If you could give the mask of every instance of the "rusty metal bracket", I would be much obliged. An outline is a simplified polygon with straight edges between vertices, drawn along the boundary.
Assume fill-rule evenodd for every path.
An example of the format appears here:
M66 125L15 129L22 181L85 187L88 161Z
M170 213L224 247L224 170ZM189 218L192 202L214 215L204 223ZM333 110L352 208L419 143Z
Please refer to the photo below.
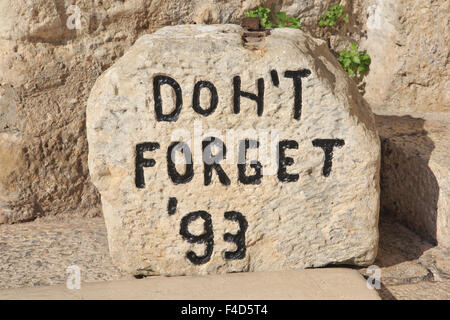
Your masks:
M255 50L262 50L265 46L265 37L270 34L270 29L264 29L260 24L259 18L243 18L241 24L245 31L244 31L242 36L243 44L246 49Z

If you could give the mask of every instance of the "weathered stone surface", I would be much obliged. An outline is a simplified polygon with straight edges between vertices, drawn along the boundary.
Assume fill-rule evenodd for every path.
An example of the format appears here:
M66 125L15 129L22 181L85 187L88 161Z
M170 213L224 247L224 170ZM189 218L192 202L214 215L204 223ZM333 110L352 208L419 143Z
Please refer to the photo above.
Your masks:
M364 29L367 29L367 38L362 41L362 47L368 51L372 58L371 70L366 79L367 84L365 97L370 104L379 106L384 112L401 110L405 112L411 111L436 112L450 112L450 74L448 70L449 44L450 40L448 13L449 9L449 1L445 0L430 1L424 0L367 0L367 22Z
M286 12L287 15L301 18L303 24L308 25L309 28L318 28L318 21L323 13L327 10L329 6L335 4L337 1L329 0L310 0L306 1L298 0L288 0L284 1L272 1L272 11L275 12L281 11ZM346 7L346 4L343 5Z
M14 299L33 300L31 299L52 300L56 299L71 300L182 300L299 300L381 300L376 292L367 288L365 280L355 270L340 268L322 268L305 270L273 272L243 273L221 275L181 277L152 277L141 280L115 281L83 284L79 290L70 290L61 286L0 290L0 299L5 300ZM172 315L185 313L173 310L165 315L172 319ZM262 305L254 314L265 314ZM216 311L207 316L212 317L220 313ZM187 314L198 314L195 310Z
M445 282L440 282L436 283L430 282L423 282L415 284L395 285L390 285L385 288L385 293L387 290L387 294L383 294L383 292L380 292L380 296L384 299L407 300L444 300L448 301L450 298L450 281Z
M101 194L112 258L121 268L135 273L172 275L218 273L236 271L262 271L319 266L335 263L368 264L375 258L378 238L378 213L380 144L371 112L351 81L344 73L323 42L312 38L300 31L286 28L275 30L266 38L266 49L252 52L243 48L240 27L235 25L187 26L167 27L143 37L115 64L98 79L88 100L87 119L87 132L89 144L89 167L92 180ZM236 152L226 138L227 130L278 130L279 140L290 139L298 141L298 148L285 151L295 162L286 171L300 174L297 182L281 183L277 175L278 160L262 165L263 176L259 185L246 185L238 181ZM199 256L204 254L205 244L188 243L180 234L180 226L187 214L199 210L208 211L212 218L214 246L211 257L195 265L185 255L191 249ZM174 184L168 174L166 154L170 143L180 139L178 129L184 129L194 138L194 125L204 128L191 143L190 137L183 139L191 145L194 163L192 180L186 184ZM183 106L176 122L156 122L153 80L157 74L174 78L181 86ZM204 186L203 165L195 147L213 128L227 146L227 159L220 163L230 180L229 186L222 185L214 170L211 185ZM211 81L218 90L218 108L208 117L195 113L192 108L194 84L201 80ZM236 250L236 245L224 240L224 233L236 234L239 228L236 222L224 218L225 211L238 211L245 216L248 226L245 236L246 254L234 260L225 259L225 252ZM256 114L256 102L241 96L240 114L233 114L233 76L241 76L241 90L256 93L258 77L264 80L264 110L260 118ZM161 148L145 154L145 158L154 158L156 165L144 169L145 188L138 188L135 179L136 144L158 142ZM286 70L310 69L311 75L302 79L302 111L300 120L294 120L294 88L292 79L284 76ZM311 143L316 139L342 139L346 145L335 148L330 175L324 175L324 151ZM161 87L164 113L171 112L175 97L169 85ZM189 232L201 235L203 222L200 218L189 225ZM178 201L174 215L168 213L169 197L176 197ZM204 91L199 98L204 109L209 100ZM279 86L271 77L271 70L277 70L279 77ZM254 134L240 134L239 139L252 138ZM261 142L260 150L271 150Z
M67 214L53 217L42 217L30 222L4 225L0 225L0 249L2 253L0 259L1 270L0 275L0 288L26 287L65 284L69 275L67 267L77 265L80 269L83 283L88 282L118 280L131 277L114 266L109 255L104 219L100 217L93 218L79 217Z
M60 18L55 1L47 0L35 0L33 1L21 0L15 1L0 1L0 39L19 40L40 40L49 41L54 40L61 36L64 31L63 24Z
M448 155L448 147L450 143L450 134L448 122L428 120L407 116L376 116L376 121L382 142L381 203L382 210L388 212L396 217L417 233L433 242L437 241L439 245L448 246L450 239L450 188L449 184L450 178L450 159Z
M21 215L22 220L25 220L31 217L33 212L33 201L29 201L23 191L20 177L25 169L26 171L26 163L24 160L22 148L22 138L20 134L11 134L0 131L0 216L4 222L8 222L9 218L13 219L12 215L11 204L20 204L22 208Z

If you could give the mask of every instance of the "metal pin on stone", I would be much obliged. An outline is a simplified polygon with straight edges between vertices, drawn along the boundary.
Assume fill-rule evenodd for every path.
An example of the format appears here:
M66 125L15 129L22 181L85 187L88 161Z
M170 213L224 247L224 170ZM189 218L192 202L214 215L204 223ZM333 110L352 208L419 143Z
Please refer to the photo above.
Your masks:
M259 18L253 17L244 17L241 24L245 31L242 36L243 44L246 49L255 50L262 50L265 46L265 38L270 32L270 30L265 29L261 26Z

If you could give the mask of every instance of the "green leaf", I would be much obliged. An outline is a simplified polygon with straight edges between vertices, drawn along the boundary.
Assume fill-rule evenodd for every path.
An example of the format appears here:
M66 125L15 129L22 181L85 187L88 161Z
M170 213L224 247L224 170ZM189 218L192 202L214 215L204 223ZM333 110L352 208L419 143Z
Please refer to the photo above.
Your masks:
M351 45L351 50L356 51L357 47L356 43L354 41Z
M370 60L370 56L366 53L361 56L361 60L366 61L366 60Z
M354 56L352 59L354 63L359 64L361 64L360 58L358 56Z
M330 7L329 8L324 14L323 13L320 20L318 23L320 27L326 27L324 26L333 27L337 25L337 20L344 15L344 21L348 23L348 13L344 13L342 5L337 4Z
M358 67L357 70L359 72L363 72L368 70L369 69L365 66L362 66L362 65Z
M283 20L281 21L286 21L288 18L285 12L278 12L276 15L278 19Z
M285 12L279 12L275 15L278 17L279 23L275 24L270 14L271 9L260 6L255 9L247 11L244 15L246 17L258 17L260 21L262 27L267 28L276 28L283 27L300 28L301 24L300 18L292 17L287 16Z

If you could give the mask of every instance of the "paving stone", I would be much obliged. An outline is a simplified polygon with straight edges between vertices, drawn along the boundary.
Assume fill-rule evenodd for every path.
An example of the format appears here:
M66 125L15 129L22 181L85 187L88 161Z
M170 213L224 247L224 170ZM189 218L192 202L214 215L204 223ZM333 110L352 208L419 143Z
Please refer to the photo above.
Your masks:
M0 290L0 299L90 299L125 299L202 300L296 300L300 299L367 300L380 300L376 291L368 289L364 280L355 270L339 268L312 269L292 271L241 273L208 276L152 277L140 280L122 281L83 284L78 290L69 290L61 286Z
M104 222L102 218L73 218L69 219L41 219L33 222L9 225L0 225L0 288L13 288L17 287L51 285L64 283L68 277L67 268L76 264L81 270L82 281L89 282L93 281L112 280L131 277L127 274L122 272L112 265L109 255Z

